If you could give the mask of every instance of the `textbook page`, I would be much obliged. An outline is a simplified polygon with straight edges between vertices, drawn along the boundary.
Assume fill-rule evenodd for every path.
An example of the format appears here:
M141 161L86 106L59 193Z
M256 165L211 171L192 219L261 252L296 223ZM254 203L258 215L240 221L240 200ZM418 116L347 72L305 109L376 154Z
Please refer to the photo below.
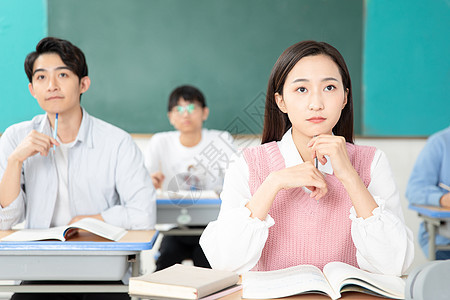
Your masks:
M292 295L310 292L327 294L333 299L338 299L341 295L333 291L333 290L319 268L311 265L301 265L279 270L262 272L247 272L242 275L243 293L243 298L256 299L262 299L286 297Z
M120 240L127 232L125 229L115 226L93 218L84 218L70 225L64 226L54 227L46 229L23 229L15 232L1 239L1 241L33 241L55 239L63 241L66 240L65 236L68 230L72 228L85 230L104 238L116 241Z
M125 229L106 223L97 219L91 218L84 218L70 225L66 226L67 229L64 232L64 236L68 230L72 228L76 228L85 230L93 233L104 238L116 241L120 240L127 232Z
M23 229L15 232L1 239L1 241L33 241L44 240L57 239L63 241L65 240L63 234L67 226L60 226L58 227L54 227L46 229Z
M341 262L331 262L324 266L323 272L327 278L330 284L336 291L345 290L345 285L357 285L381 295L389 298L404 299L405 281L399 277L395 276L378 274L371 273Z

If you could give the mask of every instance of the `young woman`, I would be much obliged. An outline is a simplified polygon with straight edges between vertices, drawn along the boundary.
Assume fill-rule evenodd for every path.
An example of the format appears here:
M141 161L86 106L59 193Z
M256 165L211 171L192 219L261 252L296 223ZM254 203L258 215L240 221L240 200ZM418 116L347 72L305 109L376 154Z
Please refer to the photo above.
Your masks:
M312 264L321 268L330 261L341 261L372 272L397 275L404 273L414 259L412 233L405 225L398 194L386 156L383 152L372 147L353 145L353 110L351 80L344 59L336 49L327 43L311 41L305 41L296 44L285 50L274 65L270 78L267 91L262 145L244 150L242 155L236 158L227 171L221 196L222 205L218 220L209 224L202 235L200 243L212 268L232 270L241 273L251 269L262 271L279 269L301 264Z

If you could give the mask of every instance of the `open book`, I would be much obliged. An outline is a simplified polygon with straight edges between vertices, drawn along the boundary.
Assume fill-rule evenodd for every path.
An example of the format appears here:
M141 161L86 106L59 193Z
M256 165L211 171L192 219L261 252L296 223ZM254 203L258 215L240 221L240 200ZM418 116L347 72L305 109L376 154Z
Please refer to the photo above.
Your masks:
M129 283L129 294L133 296L140 296L144 298L171 299L217 299L217 297L221 297L240 289L241 285L236 285L240 277L236 273L192 266L176 264L172 266L154 273L147 274L137 277L130 278Z
M301 265L279 270L263 272L249 272L242 275L243 293L243 298L256 298L261 299L285 297L303 293L319 293L326 294L332 299L336 299L340 298L342 292L350 291L354 291L377 295L397 299L404 299L405 281L399 277L388 275L375 274L362 270L341 262L331 262L324 266L323 272L317 267L310 265Z
M80 229L85 230L104 238L115 241L120 240L127 232L125 229L109 224L93 218L85 218L66 226L53 227L48 229L23 229L15 232L1 239L1 241L27 241L50 240L54 239L64 241L67 239L71 229Z

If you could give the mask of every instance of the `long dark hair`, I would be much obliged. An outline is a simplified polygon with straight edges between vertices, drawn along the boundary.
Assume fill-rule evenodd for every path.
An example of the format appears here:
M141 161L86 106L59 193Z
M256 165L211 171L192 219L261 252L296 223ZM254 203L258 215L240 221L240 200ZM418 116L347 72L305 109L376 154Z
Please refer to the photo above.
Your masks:
M344 90L348 90L347 103L342 111L340 119L332 130L335 135L342 136L350 143L353 143L353 106L351 82L350 76L344 59L337 49L330 45L324 42L308 41L302 41L291 46L283 52L276 62L272 70L268 83L266 98L264 124L262 139L262 144L273 141L279 141L287 130L292 127L292 125L287 115L279 110L275 100L275 93L282 95L285 81L287 76L300 59L307 56L320 55L320 54L329 56L337 65L343 81Z

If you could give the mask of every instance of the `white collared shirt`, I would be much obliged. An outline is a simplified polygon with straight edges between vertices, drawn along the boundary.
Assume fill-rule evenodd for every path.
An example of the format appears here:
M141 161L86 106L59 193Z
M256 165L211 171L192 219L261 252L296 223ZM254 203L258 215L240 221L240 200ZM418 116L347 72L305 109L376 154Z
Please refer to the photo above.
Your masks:
M360 268L377 273L400 275L404 273L411 264L414 258L413 239L412 232L406 227L398 193L386 155L377 149L371 167L371 180L368 189L379 206L373 212L373 216L366 219L358 218L353 206L348 214L352 221L351 234L357 250L357 260ZM245 206L252 198L249 187L249 170L243 155L235 155L225 176L224 185L221 195L222 205L217 221L211 222L204 231L200 240L200 244L209 262L213 268L235 271L239 273L243 273L253 268L259 259L268 236L268 230L275 222L269 214L264 221L250 217L251 213ZM293 141L290 129L277 144L284 159L286 167L304 163ZM325 165L318 164L319 170L325 173L333 174L330 158Z
M73 146L68 150L67 169L68 190L70 202L70 214L72 218L78 215L91 215L100 213L105 222L127 229L148 229L153 228L156 220L156 194L145 167L142 153L133 141L131 136L124 131L110 124L91 116L83 109L83 116L78 134ZM8 206L0 209L0 227L3 231L26 219L25 228L49 228L53 216L57 197L58 177L54 154L51 150L47 156L42 156L38 154L28 158L24 163L22 169L20 195ZM52 136L51 126L46 115L38 115L31 120L10 126L0 138L0 177L2 177L6 167L8 157L29 133L33 129L48 135Z

